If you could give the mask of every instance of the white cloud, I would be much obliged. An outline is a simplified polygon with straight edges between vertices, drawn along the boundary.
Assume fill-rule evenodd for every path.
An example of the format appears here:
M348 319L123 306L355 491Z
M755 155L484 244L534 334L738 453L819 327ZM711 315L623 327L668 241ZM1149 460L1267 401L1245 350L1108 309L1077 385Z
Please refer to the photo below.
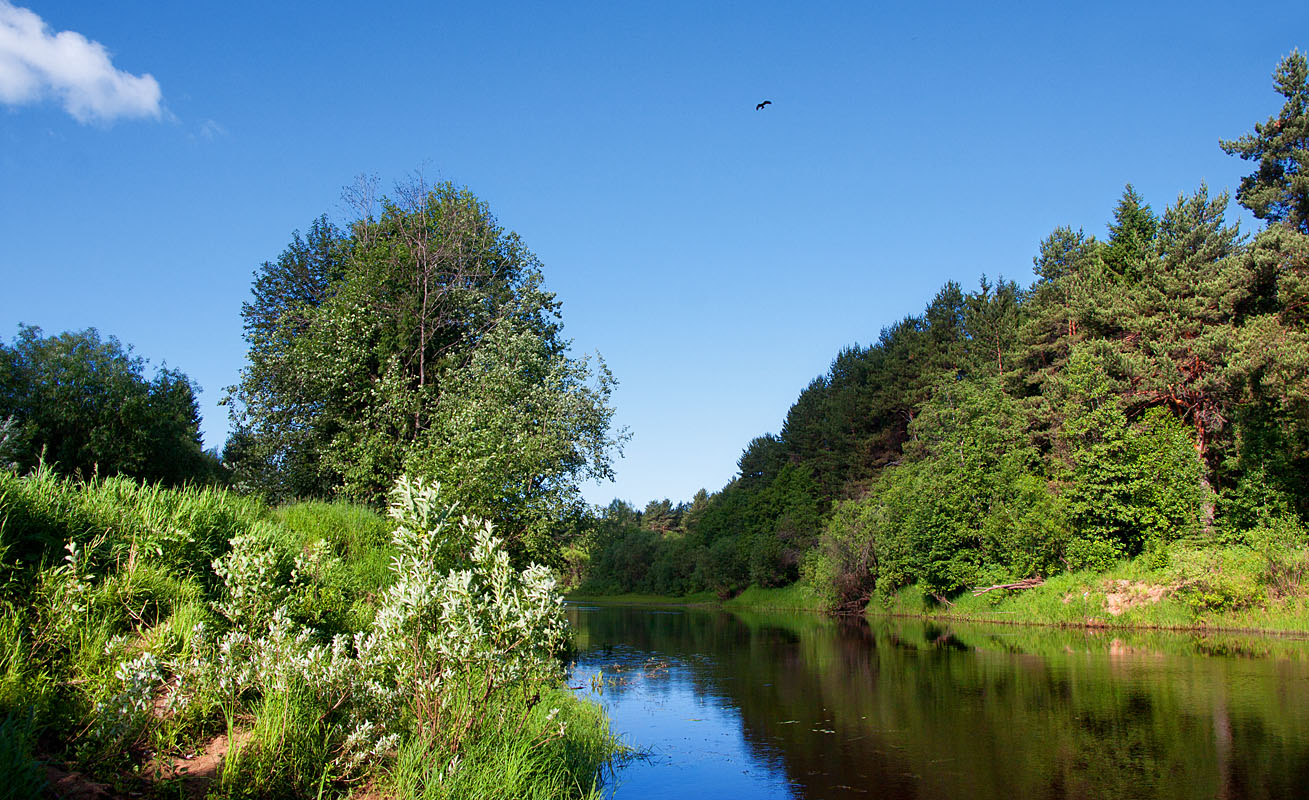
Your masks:
M20 105L38 102L50 94L57 97L67 112L80 122L108 121L118 117L162 117L160 86L150 74L136 76L115 68L104 46L72 31L53 32L41 18L30 10L14 6L7 0L0 0L0 103Z

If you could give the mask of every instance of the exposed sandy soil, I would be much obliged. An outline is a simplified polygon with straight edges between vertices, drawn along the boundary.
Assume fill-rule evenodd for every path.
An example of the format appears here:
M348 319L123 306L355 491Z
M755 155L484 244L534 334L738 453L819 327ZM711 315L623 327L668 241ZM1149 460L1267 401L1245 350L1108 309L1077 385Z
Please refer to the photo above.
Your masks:
M1170 593L1170 587L1138 581L1137 582L1122 579L1106 581L1105 587L1106 591L1105 598L1107 612L1116 617L1136 606L1154 604L1158 602Z
M151 762L147 772L155 783L180 779L184 793L190 798L203 798L218 774L218 769L232 744L226 735L219 735L207 743L204 748L197 753L174 757L169 757ZM236 747L242 746L249 738L249 732L240 731L234 737Z

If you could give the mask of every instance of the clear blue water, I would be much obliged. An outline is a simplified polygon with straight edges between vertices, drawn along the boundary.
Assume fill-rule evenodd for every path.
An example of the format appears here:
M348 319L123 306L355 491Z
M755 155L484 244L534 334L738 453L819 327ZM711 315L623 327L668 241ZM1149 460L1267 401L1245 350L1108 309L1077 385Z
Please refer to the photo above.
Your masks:
M615 800L734 798L1309 798L1309 643L1285 640L932 625L918 621L835 619L803 614L730 613L703 609L664 609L570 606L578 653L570 681L579 693L605 705L615 731L642 754L619 767L606 789Z

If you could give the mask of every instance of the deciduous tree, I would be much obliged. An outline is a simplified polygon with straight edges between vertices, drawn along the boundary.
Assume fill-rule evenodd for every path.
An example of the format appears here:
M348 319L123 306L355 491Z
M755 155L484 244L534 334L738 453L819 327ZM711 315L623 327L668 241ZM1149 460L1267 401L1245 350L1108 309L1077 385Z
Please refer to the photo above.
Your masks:
M200 418L194 383L175 369L159 368L152 379L146 376L146 362L112 336L102 340L95 328L45 337L37 326L22 326L10 349L0 344L0 421L7 421L12 439L9 457L20 470L31 469L41 458L61 473L81 475L123 475L172 485L211 479L217 476L217 462L203 452L199 430Z
M273 496L336 494L376 503L404 471L436 479L468 510L493 521L514 546L544 559L546 529L580 507L578 480L611 477L611 459L623 437L610 431L612 378L602 362L574 358L560 332L559 303L542 285L541 265L516 234L503 229L485 204L467 190L447 183L431 187L420 180L398 187L395 196L358 207L358 217L342 233L320 218L302 241L298 233L278 261L264 264L256 275L254 301L244 308L251 363L231 392L236 433L232 445L239 474L254 488Z

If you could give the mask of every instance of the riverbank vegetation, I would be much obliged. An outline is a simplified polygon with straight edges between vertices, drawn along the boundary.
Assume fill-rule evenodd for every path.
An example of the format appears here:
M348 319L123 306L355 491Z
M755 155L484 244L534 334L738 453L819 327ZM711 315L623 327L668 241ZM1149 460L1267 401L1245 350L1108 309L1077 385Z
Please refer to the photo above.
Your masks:
M344 796L358 790L393 797L588 797L616 748L602 713L560 689L566 623L553 579L543 567L514 568L490 525L450 513L431 484L400 481L391 496L390 519L358 506L312 502L276 508L222 489L149 487L121 477L78 482L42 468L27 478L0 472L3 563L0 572L0 769L20 787L15 797L35 797L40 786L163 796L260 797Z
M610 377L602 362L572 356L535 256L466 189L412 182L381 198L366 184L354 194L358 215L342 230L323 217L255 275L254 299L242 309L251 361L228 396L235 429L221 455L201 452L195 388L181 372L163 369L151 380L131 350L93 330L48 338L24 326L11 347L0 345L0 774L13 778L0 795L35 798L45 785L58 794L232 797L558 798L595 796L603 770L620 750L599 707L576 700L563 685L567 624L551 570L584 512L577 481L607 475L624 434L611 432Z
M495 522L515 556L557 565L565 522L584 515L578 481L608 478L625 434L611 432L613 380L602 360L573 357L562 334L559 302L543 286L542 266L515 233L504 231L486 205L465 189L448 184L430 186L419 180L397 187L394 198L378 197L367 182L351 191L356 217L342 230L323 216L256 272L253 300L242 307L250 362L229 395L235 429L222 455L236 486L274 501L289 498L340 498L377 505L401 474L423 475L451 488L464 511Z
M1303 627L1309 556L1309 238L1309 69L1298 51L1280 62L1273 78L1283 105L1251 132L1220 146L1255 165L1235 198L1266 225L1251 237L1230 220L1229 195L1201 185L1158 212L1129 185L1112 211L1106 238L1060 227L1039 244L1032 285L983 278L974 291L947 283L921 313L884 328L874 345L848 347L798 397L776 434L761 435L744 448L737 478L715 494L701 493L688 503L652 502L643 511L615 501L587 531L573 558L583 593L737 594L747 587L780 587L803 581L832 608L999 614L1055 621L1133 620L1182 625L1238 620L1241 627ZM1020 583L1040 588L997 589L974 598L971 589Z

